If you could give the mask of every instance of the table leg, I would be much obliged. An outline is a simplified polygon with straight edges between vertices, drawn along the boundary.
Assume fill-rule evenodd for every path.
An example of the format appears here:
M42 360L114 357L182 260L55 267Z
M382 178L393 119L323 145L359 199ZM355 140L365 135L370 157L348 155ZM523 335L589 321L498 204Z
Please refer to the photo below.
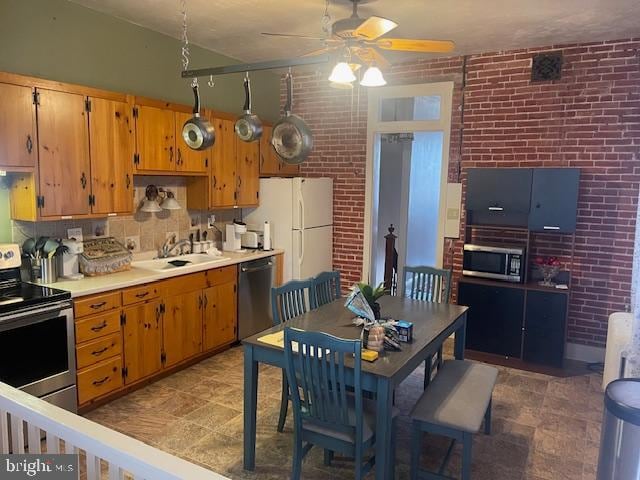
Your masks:
M466 331L467 313L465 312L462 316L462 321L461 325L455 332L454 355L455 359L460 360L464 360L464 353L466 340L465 339L466 335Z
M388 479L394 468L391 464L392 458L391 452L392 444L392 407L393 389L389 379L383 378L378 378L377 384L376 425L375 478L378 480Z
M257 398L258 376L258 365L254 358L254 353L252 345L244 345L244 470L254 470L255 466L256 426Z

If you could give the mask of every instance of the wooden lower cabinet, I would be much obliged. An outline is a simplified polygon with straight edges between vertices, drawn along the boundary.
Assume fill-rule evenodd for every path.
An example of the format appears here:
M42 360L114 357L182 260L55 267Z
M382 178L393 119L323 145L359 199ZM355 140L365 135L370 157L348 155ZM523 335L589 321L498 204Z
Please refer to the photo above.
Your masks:
M169 297L164 300L165 305L163 319L164 367L170 367L197 354L202 351L202 320L203 298L201 290L181 294Z
M93 399L115 391L122 387L122 357L118 356L111 359L105 360L78 372L77 379L78 401L81 405Z
M204 291L204 320L203 324L204 350L211 350L224 345L234 342L237 338L237 290L235 278L234 281L211 287Z
M160 371L162 367L161 357L162 353L162 345L161 304L160 299L124 308L122 315L123 322L124 364L124 372L125 384L130 384Z

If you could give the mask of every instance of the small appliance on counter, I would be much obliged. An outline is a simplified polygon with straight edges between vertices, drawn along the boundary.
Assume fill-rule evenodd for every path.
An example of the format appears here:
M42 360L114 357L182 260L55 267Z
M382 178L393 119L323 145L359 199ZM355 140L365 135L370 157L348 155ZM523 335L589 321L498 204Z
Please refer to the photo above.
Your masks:
M62 239L62 245L67 248L64 250L62 255L58 256L59 260L59 268L58 273L63 279L76 280L84 278L84 275L80 271L79 255L84 252L84 242L73 239Z
M485 278L516 283L522 283L524 280L524 275L526 266L525 257L525 247L514 245L493 245L465 244L463 250L463 275L467 276Z
M247 232L247 228L245 223L235 220L231 223L226 225L225 232L225 239L223 243L223 250L227 251L238 252L242 252L242 235Z
M70 411L75 412L77 404L74 323L71 293L46 286L21 281L20 267L21 259L19 247L15 244L0 244L0 381Z
M241 244L242 248L258 249L262 248L263 242L263 233L258 231L252 230L248 230L247 232L241 235Z

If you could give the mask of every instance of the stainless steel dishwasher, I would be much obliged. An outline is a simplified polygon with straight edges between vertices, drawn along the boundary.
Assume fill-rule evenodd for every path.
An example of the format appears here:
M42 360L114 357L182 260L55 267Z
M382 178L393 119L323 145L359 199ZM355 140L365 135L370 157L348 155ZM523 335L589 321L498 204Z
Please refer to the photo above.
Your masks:
M238 336L240 340L273 326L270 297L272 287L275 281L273 256L242 263L239 267L238 318Z

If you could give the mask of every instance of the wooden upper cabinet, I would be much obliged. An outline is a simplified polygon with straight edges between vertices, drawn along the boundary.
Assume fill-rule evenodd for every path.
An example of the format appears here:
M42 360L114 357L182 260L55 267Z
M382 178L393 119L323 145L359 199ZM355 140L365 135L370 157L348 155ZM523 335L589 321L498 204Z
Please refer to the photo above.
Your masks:
M175 113L171 110L148 106L136 106L137 111L136 122L136 144L137 148L136 171L166 171L175 170Z
M273 148L271 144L272 127L265 125L263 128L263 133L260 139L260 176L268 177L271 176L295 176L299 174L300 169L299 165L291 165L282 161Z
M236 206L257 206L259 203L259 141L249 142L245 142L236 137L237 175L237 197Z
M35 167L37 158L37 148L35 120L35 107L33 99L33 89L29 87L6 84L0 84L0 167Z
M223 119L213 119L216 136L216 140L212 148L211 174L210 207L232 207L236 204L236 136L234 130L234 121Z
M182 129L185 122L194 116L190 113L175 112L175 128L176 150L176 170L180 172L203 173L207 172L212 153L212 147L201 151L194 150L188 147L182 138Z
M133 173L132 162L135 148L134 125L131 106L125 102L114 101L98 98L90 98L89 128L90 134L91 182L93 203L92 210L93 214L129 213L133 212Z
M85 102L86 98L82 95L43 89L38 89L39 102L37 106L38 118L38 129L40 215L44 217L51 216L84 215L90 212L89 196L90 192L90 168L88 122Z

